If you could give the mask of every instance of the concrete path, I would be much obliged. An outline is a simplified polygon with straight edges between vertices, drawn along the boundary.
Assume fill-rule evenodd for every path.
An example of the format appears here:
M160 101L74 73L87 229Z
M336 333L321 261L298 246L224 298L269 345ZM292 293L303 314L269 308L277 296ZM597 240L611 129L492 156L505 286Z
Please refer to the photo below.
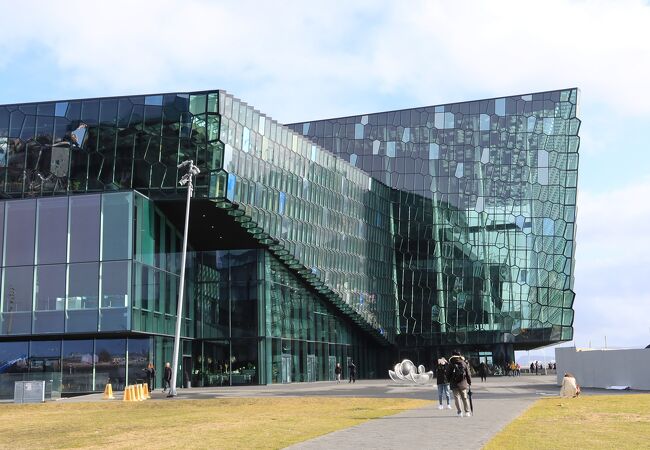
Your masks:
M347 449L430 449L434 448L457 449L480 449L500 430L524 411L537 399L543 396L556 394L558 389L552 384L555 378L547 376L512 378L505 377L489 378L486 383L474 382L473 389L474 416L467 418L458 418L452 398L452 409L437 410L437 402L426 407L366 422L357 426L335 432L289 447L293 450L330 449L342 450ZM435 394L435 389L429 389L429 399Z

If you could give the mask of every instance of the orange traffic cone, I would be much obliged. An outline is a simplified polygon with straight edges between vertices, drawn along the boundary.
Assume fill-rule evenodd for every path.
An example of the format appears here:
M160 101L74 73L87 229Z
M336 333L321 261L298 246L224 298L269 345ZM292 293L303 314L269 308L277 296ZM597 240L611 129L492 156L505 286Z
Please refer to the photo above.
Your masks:
M113 384L110 383L106 384L105 388L102 399L114 399L114 397L112 389L112 385Z
M144 395L145 399L150 399L151 397L148 386L148 383L144 383L143 385Z
M137 384L136 386L137 396L137 400L140 401L144 401L145 399L143 393L142 384Z
M123 401L132 401L132 387L130 386L126 386L124 390L124 392Z

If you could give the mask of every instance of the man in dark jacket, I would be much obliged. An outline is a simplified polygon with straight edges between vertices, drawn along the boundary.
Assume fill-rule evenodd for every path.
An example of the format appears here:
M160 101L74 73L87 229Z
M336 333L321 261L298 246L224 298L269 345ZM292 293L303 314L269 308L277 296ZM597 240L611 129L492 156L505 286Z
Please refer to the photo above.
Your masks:
M163 392L164 392L168 389L169 389L171 393L171 384L172 372L171 367L169 362L165 363L164 374Z
M356 366L352 360L350 360L350 362L348 366L349 374L349 383L355 383L356 379L356 373L357 369Z
M468 391L471 384L471 378L469 366L458 350L452 352L452 357L450 358L446 373L448 379L453 393L458 417L471 417L471 413L468 396Z

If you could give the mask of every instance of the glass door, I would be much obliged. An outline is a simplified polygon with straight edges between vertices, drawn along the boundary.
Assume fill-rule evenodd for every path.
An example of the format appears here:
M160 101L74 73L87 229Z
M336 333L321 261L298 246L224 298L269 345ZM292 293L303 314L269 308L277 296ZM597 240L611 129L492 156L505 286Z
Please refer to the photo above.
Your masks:
M317 367L317 363L316 356L314 355L307 355L307 382L312 382L317 381L316 379Z
M329 368L328 366L329 372L328 370L329 376L329 380L331 381L335 381L336 377L335 377L336 357L334 356L329 356Z
M282 354L281 367L282 383L291 383L291 376L292 366L291 355Z

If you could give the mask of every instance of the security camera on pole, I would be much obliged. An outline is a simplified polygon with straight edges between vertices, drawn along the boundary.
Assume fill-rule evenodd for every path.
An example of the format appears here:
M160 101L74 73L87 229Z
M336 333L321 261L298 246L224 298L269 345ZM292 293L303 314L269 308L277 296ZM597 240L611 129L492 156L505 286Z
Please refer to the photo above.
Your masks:
M172 374L170 392L168 397L175 397L177 394L176 388L178 367L178 359L182 318L183 300L187 246L190 209L191 198L193 191L192 177L198 175L201 171L194 165L192 160L187 160L177 166L180 169L187 167L187 173L180 179L179 183L182 187L187 184L187 192L186 207L182 253L181 271L177 304L177 313L174 342L173 355Z

